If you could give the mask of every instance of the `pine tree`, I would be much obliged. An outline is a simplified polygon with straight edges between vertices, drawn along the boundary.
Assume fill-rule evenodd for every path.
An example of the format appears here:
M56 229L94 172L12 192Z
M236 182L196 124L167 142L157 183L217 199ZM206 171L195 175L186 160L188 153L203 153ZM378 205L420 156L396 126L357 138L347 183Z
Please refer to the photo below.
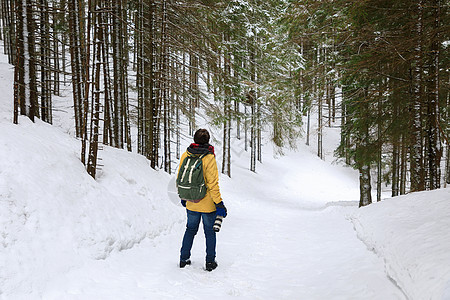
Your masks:
M36 3L32 0L16 1L16 22L15 39L16 43L15 52L16 60L14 66L15 73L14 78L14 123L18 123L19 108L21 115L26 115L33 121L36 116L39 116L36 71L36 67L37 61L35 45L35 35L36 25L33 16L33 11Z
M446 29L442 18L449 18L443 11L447 8L439 1L429 1L425 0L392 2L377 0L359 1L343 0L338 3L334 1L311 1L307 3L293 3L286 18L292 23L290 29L291 38L304 48L305 40L313 43L312 49L319 47L330 32L340 47L335 47L338 65L331 64L344 83L342 90L343 99L342 110L343 117L342 139L338 153L361 171L364 164L369 168L374 161L377 166L377 195L381 194L381 182L384 178L383 167L386 163L391 162L392 194L396 195L406 193L407 164L409 160L410 165L411 191L437 188L439 184L439 168L442 151L442 140L438 124L441 119L442 103L441 93L443 62L440 53ZM364 101L378 114L373 114L361 104L357 105L361 88L365 91ZM360 153L371 150L366 146L372 144L378 149L376 159ZM307 63L315 62L315 58L305 55L307 70L315 69ZM382 159L388 149L391 159L387 161ZM308 88L308 80L302 80L302 85Z

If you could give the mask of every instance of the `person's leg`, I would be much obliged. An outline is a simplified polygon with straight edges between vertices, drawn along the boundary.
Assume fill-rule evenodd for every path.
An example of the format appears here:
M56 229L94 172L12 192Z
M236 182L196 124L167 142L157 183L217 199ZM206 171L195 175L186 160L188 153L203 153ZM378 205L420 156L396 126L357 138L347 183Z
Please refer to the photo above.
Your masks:
M188 210L186 210L187 212L187 221L186 230L183 238L180 258L180 261L186 261L190 258L191 254L191 250L193 243L194 238L198 230L201 216L201 213Z
M210 213L202 213L202 217L204 230L206 241L206 262L213 262L215 261L216 251L215 252L216 246L216 233L213 229L214 222L215 220L216 214L217 213L214 212Z

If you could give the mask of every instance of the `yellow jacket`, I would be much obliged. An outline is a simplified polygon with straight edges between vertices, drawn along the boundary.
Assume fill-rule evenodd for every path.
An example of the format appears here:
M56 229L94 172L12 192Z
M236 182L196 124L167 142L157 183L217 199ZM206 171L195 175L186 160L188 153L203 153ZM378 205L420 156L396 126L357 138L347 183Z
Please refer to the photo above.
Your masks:
M201 212L208 213L216 211L215 204L220 203L222 200L219 188L218 179L219 181L218 170L215 157L213 154L207 154L202 158L203 172L205 178L205 182L207 187L207 192L204 198L197 203L189 201L186 202L186 208L191 211ZM194 155L188 152L190 151L186 151L181 157L180 164L178 168L178 173L184 160L188 155L190 156Z

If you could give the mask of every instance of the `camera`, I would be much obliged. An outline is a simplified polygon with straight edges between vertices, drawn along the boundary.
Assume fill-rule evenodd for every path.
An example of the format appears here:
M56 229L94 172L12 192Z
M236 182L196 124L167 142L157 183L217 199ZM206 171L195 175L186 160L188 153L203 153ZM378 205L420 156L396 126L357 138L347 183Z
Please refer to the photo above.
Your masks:
M219 232L220 231L223 219L223 216L221 216L217 215L214 223L213 228L215 232Z

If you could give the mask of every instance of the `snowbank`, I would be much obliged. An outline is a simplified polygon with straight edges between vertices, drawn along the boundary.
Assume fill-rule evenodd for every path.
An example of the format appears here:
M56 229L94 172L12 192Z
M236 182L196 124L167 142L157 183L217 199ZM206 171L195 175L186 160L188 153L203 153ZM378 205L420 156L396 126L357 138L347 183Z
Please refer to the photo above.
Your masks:
M152 170L143 156L107 147L99 153L105 165L98 175L97 180L93 180L86 172L79 158L80 142L61 131L60 129L37 120L33 125L26 117L20 119L20 125L14 125L5 121L0 122L0 228L0 295L6 295L17 292L35 295L36 291L42 290L46 283L70 269L97 259L105 259L114 251L119 251L130 248L147 237L154 237L167 230L175 223L183 220L183 211L176 209L167 198L167 185L170 175Z
M450 299L450 188L427 192L420 192L389 199L360 209L351 218L359 237L368 247L384 259L387 273L405 293L409 299Z

